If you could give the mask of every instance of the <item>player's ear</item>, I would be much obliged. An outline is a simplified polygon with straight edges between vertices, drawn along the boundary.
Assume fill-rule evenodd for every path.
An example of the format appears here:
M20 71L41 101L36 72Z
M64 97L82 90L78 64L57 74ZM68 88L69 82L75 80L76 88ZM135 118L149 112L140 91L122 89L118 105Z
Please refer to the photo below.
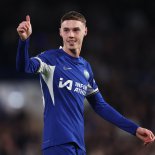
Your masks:
M85 29L85 35L83 36L86 36L88 31L87 26Z
M59 28L59 34L62 38L61 29L61 28Z

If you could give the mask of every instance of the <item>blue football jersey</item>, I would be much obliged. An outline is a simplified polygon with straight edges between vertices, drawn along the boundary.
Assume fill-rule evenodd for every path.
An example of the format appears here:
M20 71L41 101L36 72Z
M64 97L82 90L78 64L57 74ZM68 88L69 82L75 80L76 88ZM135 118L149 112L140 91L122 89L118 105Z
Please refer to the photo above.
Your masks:
M43 96L44 110L44 118L43 141L42 148L44 149L51 146L72 142L75 142L81 149L85 150L84 135L84 102L85 96L96 113L106 120L117 126L121 129L135 135L136 131L139 126L130 120L123 116L106 102L99 91L96 83L93 77L93 73L91 69L90 65L86 60L81 57L76 58L69 55L62 49L49 50L42 53L35 57L29 58L28 52L29 44L29 39L23 41L19 40L18 49L16 60L16 66L17 70L21 72L32 73L39 73L40 75L41 87Z
M52 50L46 51L38 55L37 57L31 58L31 61L36 62L34 59L38 60L41 63L37 71L39 73L40 73L42 93L43 93L44 109L44 126L43 145L43 149L52 145L57 145L70 142L75 142L81 148L85 151L84 138L84 101L85 97L98 91L98 88L93 78L93 74L90 66L88 62L81 57L77 58L73 57L69 55L61 49Z

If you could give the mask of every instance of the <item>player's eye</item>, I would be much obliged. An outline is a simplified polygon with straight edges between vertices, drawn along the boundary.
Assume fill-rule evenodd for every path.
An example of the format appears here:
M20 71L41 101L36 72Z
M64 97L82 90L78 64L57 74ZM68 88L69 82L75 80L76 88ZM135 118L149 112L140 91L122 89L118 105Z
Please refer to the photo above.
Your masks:
M69 32L69 29L66 28L62 31L66 32Z
M73 31L76 32L80 31L80 28L74 28Z

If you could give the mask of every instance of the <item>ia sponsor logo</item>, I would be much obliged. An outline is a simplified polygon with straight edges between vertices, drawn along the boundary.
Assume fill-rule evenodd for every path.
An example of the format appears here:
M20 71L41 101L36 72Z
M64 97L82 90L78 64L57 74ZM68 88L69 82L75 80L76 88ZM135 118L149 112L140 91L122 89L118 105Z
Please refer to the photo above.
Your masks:
M72 90L73 81L72 80L68 80L63 83L63 78L60 78L59 84L59 88L61 88L65 87L69 90Z
M74 93L75 92L76 92L80 94L85 96L87 91L87 86L81 83L77 82L74 83L75 85ZM68 90L72 90L73 84L73 81L72 80L68 80L64 82L63 83L63 78L60 78L59 84L59 88L64 88L65 86Z

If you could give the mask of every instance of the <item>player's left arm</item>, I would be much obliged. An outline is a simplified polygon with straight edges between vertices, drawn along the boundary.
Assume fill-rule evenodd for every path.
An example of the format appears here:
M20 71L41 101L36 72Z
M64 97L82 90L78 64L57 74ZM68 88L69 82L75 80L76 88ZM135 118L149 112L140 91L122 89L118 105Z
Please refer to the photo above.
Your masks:
M131 135L136 135L136 130L138 129L139 125L138 125L132 121L126 118L110 105L104 100L100 92L96 92L98 93L95 93L91 95L87 96L87 99L94 111L104 119L109 122L115 125L121 129L128 132L129 133L133 134Z
M144 142L145 146L146 145L153 142L155 139L155 137L153 133L149 130L141 127L134 122L129 119L125 117L121 114L115 109L107 103L106 102L103 98L100 92L98 92L94 94L88 96L87 99L91 106L97 114L99 114L101 117L115 125L121 129L133 135L134 135Z
M105 101L99 90L97 85L94 79L94 76L90 65L88 64L89 75L90 75L88 82L89 83L87 87L87 93L86 97L87 99L94 111L104 119L110 122L115 125L121 129L126 131L134 135L136 135L136 131L139 126L130 120L121 115L121 114Z

